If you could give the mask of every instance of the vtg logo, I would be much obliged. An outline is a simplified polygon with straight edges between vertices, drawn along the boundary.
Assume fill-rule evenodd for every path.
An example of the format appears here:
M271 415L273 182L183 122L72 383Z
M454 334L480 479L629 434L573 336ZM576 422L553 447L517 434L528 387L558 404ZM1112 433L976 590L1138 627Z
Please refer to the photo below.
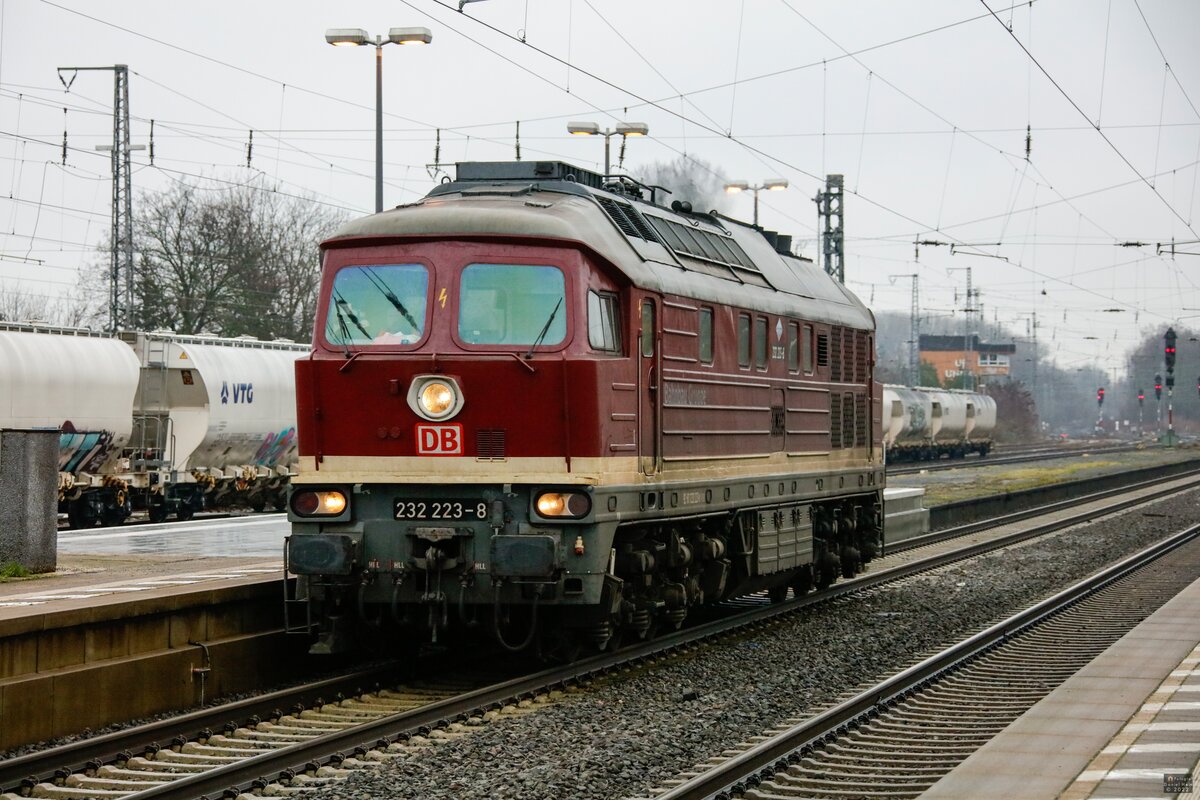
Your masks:
M462 425L457 423L436 425L428 425L420 424L416 425L417 451L419 455L434 455L438 456L461 455L463 451L462 440Z
M232 389L228 381L223 381L220 392L221 404L225 405L229 403L232 395L232 402L235 404L249 404L253 402L253 383L236 383L232 384Z

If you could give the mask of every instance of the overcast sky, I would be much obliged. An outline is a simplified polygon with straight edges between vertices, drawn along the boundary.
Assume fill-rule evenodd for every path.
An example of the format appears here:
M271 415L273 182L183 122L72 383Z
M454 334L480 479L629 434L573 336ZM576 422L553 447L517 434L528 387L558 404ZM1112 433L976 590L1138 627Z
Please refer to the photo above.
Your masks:
M370 48L333 48L322 37L329 27L357 27L385 35L389 27L426 26L434 33L430 47L384 47L385 206L415 200L433 186L436 130L440 129L440 162L513 159L517 121L523 159L561 159L600 170L604 141L566 134L568 120L646 122L651 136L628 141L626 170L688 154L711 164L723 181L787 178L789 190L760 194L762 225L795 235L805 256L816 256L814 197L828 172L845 175L846 281L875 310L908 310L912 274L919 274L922 313L963 320L968 266L988 320L1008 321L1021 336L1036 311L1040 338L1061 366L1117 367L1143 331L1200 321L1200 110L1200 3L1195 0L1037 0L1011 7L1001 2L860 0L482 0L458 9L457 0L400 0L390 3L0 0L0 280L5 291L53 297L74 291L79 269L107 269L107 257L96 252L110 229L110 160L94 146L111 142L113 82L110 72L80 72L66 93L58 67L129 65L133 143L148 145L154 119L154 164L146 151L133 153L135 193L203 177L237 184L252 180L362 215L374 209L374 54ZM751 197L728 198L728 212L750 219Z

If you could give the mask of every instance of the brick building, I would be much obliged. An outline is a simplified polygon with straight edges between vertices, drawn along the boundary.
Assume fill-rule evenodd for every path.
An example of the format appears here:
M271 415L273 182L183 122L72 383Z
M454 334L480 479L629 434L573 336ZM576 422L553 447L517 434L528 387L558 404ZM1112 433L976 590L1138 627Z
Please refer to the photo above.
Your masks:
M1011 357L1016 351L1016 344L996 344L980 342L978 335L967 336L943 335L920 335L919 340L920 359L931 364L937 371L938 380L944 384L967 372L974 376L974 383L978 384L980 379L995 378L1007 379L1010 374Z

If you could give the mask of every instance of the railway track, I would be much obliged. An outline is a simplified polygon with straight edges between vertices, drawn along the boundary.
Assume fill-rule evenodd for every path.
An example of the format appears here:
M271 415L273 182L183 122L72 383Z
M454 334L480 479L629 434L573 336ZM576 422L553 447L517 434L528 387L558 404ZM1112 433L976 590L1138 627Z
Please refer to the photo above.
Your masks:
M829 798L849 796L903 798L917 797L1070 676L1194 581L1200 562L1200 525L1188 528L898 674L847 699L813 718L801 720L671 783L655 800Z
M886 468L886 474L894 476L977 467L1027 463L1083 456L1087 455L1091 456L1134 451L1140 449L1144 449L1145 445L1131 444L1125 445L1065 450L1058 448L1037 449L1016 453L1005 452L983 458L943 460L911 463L907 462L890 465Z
M866 574L816 594L773 605L743 600L729 616L566 666L539 670L467 689L443 681L364 692L356 688L386 679L386 668L214 709L14 759L0 765L0 788L16 795L75 800L82 797L182 798L234 796L241 791L275 782L294 787L336 779L346 771L388 758L402 748L421 745L431 737L457 736L508 708L510 714L553 699L553 692L568 690L613 670L630 667L750 626L767 624L772 618L973 556L1196 485L1197 481L1178 480L1151 493L1142 487L1135 499L1097 501L1074 514L1061 514L1053 523L992 536L963 548L947 540L911 543L907 562Z

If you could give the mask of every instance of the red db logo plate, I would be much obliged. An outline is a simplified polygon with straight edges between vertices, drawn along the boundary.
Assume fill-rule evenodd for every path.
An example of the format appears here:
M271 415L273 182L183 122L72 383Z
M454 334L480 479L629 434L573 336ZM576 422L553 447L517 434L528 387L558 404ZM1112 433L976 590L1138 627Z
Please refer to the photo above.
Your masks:
M462 425L458 423L434 425L419 424L416 427L416 435L417 451L419 455L433 455L437 456L462 455L463 451L463 432Z

